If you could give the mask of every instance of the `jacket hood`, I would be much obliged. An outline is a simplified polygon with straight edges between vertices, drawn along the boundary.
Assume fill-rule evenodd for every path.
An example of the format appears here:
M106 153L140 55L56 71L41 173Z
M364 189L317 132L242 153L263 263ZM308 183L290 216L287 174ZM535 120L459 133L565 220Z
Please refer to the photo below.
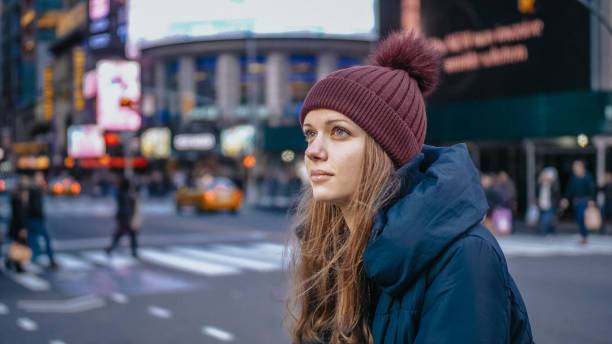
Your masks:
M479 179L479 175L472 162L465 144L460 144L450 147L442 147L424 146L422 152L411 161L396 171L402 184L397 196L387 206L380 209L376 215L370 241L363 254L365 273L383 292L394 295L400 294L415 281L446 248L472 227L483 219L488 209L486 198Z

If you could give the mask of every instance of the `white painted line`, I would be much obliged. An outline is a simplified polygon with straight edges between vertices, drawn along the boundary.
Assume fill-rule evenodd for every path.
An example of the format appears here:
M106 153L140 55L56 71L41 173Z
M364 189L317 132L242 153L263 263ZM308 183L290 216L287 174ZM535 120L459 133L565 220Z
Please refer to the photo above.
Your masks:
M68 254L63 253L59 253L55 255L55 259L62 269L75 270L88 270L94 268L91 264L85 261Z
M94 295L87 295L85 296L79 297L67 300L25 300L17 302L17 307L30 312L47 313L77 313L103 307L106 304L104 300Z
M264 250L257 248L245 247L241 247L221 244L211 246L211 250L216 253L242 257L244 258L255 259L262 261L265 261L278 264L282 262L282 258L283 258L281 254L272 255Z
M10 273L9 275L14 281L30 290L35 291L45 291L50 290L50 284L45 280L33 274L29 273Z
M240 272L239 270L233 267L224 265L204 262L170 253L155 249L140 249L140 258L151 263L189 272L198 274L209 275L223 275L236 274Z
M42 267L36 264L32 263L27 263L23 265L24 270L25 270L29 273L34 274L38 274L42 273L43 270ZM38 258L40 259L47 259L47 262L48 262L48 258L45 256L41 257ZM45 263L45 264L49 264L47 263Z
M97 264L113 268L122 268L131 267L137 265L138 261L129 256L113 252L109 257L104 251L88 251L81 253L85 258Z
M229 332L210 326L205 326L201 328L204 334L214 338L221 341L232 341L234 338L233 334L229 333Z
M224 254L212 252L197 248L191 247L171 247L172 251L176 252L197 258L225 264L239 268L244 268L259 271L272 271L280 268L280 264L276 264L247 258L232 256Z
M51 344L65 344L67 343L61 340L59 340L55 339L57 340L52 340L48 343Z
M172 312L167 309L162 308L157 306L149 306L148 309L148 313L154 316L159 318L168 319L172 317Z
M24 317L17 319L17 325L26 331L35 331L38 329L38 325L32 320L28 318L22 318Z
M115 302L119 304L125 304L129 302L129 300L127 296L123 294L119 293L113 293L111 294L110 295L110 299Z
M0 315L5 315L9 313L9 309L8 306L3 303L0 303Z

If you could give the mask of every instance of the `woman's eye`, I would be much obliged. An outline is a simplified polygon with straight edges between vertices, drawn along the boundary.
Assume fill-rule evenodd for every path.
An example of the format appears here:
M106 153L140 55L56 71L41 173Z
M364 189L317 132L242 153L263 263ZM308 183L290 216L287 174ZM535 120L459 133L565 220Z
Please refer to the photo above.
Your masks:
M332 135L337 136L345 136L349 133L347 131L342 128L338 127L335 127L332 131Z
M314 131L310 130L308 130L304 132L305 139L308 141L309 140L313 138L314 138L315 134Z

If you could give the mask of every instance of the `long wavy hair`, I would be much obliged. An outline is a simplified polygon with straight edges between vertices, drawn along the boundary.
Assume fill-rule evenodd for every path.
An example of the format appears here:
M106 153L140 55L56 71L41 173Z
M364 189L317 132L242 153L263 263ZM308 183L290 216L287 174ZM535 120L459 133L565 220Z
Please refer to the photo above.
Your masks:
M392 161L377 143L368 136L366 142L363 163L361 169L359 186L348 205L355 218L351 219L354 227L349 230L340 208L332 202L318 201L314 199L310 185L306 185L295 215L294 238L290 271L291 286L287 304L285 322L294 343L298 344L311 342L328 343L373 343L370 325L373 303L372 290L364 271L362 255L370 237L376 211L390 200L398 189L400 184Z

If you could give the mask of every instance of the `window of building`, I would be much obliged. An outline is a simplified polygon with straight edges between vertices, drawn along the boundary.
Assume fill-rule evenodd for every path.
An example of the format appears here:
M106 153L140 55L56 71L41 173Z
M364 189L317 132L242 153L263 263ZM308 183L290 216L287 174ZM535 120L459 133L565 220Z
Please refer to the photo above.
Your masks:
M202 57L197 59L196 60L196 71L194 76L196 88L196 107L215 105L216 91L215 85L216 81L216 57Z

